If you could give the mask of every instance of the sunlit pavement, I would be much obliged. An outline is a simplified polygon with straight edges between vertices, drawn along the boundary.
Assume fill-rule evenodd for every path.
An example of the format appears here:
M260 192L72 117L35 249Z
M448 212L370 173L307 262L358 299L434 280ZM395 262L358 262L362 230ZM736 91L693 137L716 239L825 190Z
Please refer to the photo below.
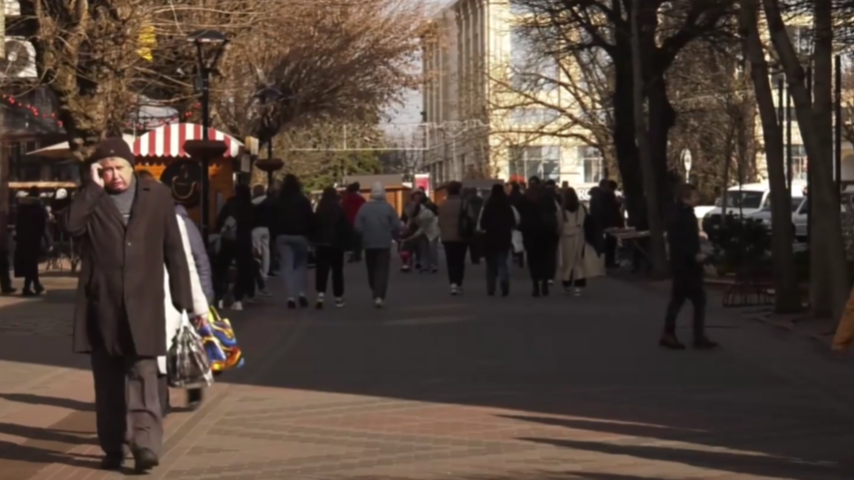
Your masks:
M162 466L147 477L154 479L289 479L402 479L540 480L775 479L814 480L854 478L854 369L828 359L804 341L713 308L708 333L724 345L716 352L662 352L656 344L666 299L659 290L613 280L597 280L583 297L532 299L523 272L517 272L510 298L486 298L482 267L470 267L464 296L449 297L444 275L394 274L386 310L371 307L362 264L347 269L347 307L295 311L285 310L278 281L271 282L274 296L231 316L247 356L246 368L223 376L199 411L170 415ZM71 293L55 291L44 299L0 307L0 480L89 480L124 476L92 470L100 455L93 436L92 389L86 358L70 354L69 326ZM686 310L680 333L687 341L690 321ZM176 403L182 403L182 392L172 392Z

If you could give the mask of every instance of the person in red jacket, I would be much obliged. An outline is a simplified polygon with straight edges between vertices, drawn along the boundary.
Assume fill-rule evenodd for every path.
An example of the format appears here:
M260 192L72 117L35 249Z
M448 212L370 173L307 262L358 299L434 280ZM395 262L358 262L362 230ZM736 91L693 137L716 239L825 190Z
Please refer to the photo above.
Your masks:
M365 198L360 193L360 184L356 182L347 186L346 192L342 200L342 207L348 221L352 227L357 214L362 205L366 203ZM352 249L349 261L352 263L361 261L362 252L361 245L361 239L358 234L354 229L354 237L352 243Z

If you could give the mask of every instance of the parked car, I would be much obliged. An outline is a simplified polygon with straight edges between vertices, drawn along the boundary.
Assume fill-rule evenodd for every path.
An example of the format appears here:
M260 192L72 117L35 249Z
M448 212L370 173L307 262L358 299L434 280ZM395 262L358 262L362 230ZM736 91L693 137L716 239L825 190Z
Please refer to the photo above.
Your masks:
M762 210L770 204L769 196L770 190L768 183L754 183L731 187L727 191L727 207L722 207L722 199L716 200L716 207L705 214L702 223L703 230L708 232L712 225L719 224L719 217L723 214L748 217ZM794 181L792 186L793 192L798 193L802 196L806 186L805 182Z
M794 234L796 240L802 242L806 241L809 235L809 210L810 206L809 197L805 195L792 196L792 226ZM749 216L751 218L758 219L770 229L771 225L771 208L769 203L763 209ZM850 208L854 199L854 189L849 188L842 192L841 208L844 213Z

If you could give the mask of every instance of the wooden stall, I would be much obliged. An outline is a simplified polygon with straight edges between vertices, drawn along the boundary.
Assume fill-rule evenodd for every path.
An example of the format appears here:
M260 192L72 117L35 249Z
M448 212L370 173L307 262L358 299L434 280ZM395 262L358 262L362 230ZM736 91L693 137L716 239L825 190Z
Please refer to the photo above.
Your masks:
M173 190L173 196L183 204L194 221L199 222L201 218L201 181L202 175L200 163L190 158L183 148L184 141L202 138L202 126L190 123L179 123L165 125L149 132L134 141L133 148L136 159L136 169L147 171ZM234 195L235 163L242 151L243 143L231 136L212 128L208 132L208 138L225 142L227 149L222 158L214 160L210 165L209 225L214 225L217 213L228 198Z
M399 215L402 215L404 207L408 201L412 191L411 187L404 185L403 180L403 176L398 174L386 174L382 175L357 175L345 177L343 184L345 187L353 183L358 182L360 186L360 193L367 199L369 199L372 186L378 182L385 188L387 202L391 204Z
M493 185L498 184L504 185L504 181L500 179L469 179L461 181L463 189L471 188L475 188L484 199L488 197ZM446 182L434 190L433 197L433 201L439 206L447 197L447 187L450 182Z

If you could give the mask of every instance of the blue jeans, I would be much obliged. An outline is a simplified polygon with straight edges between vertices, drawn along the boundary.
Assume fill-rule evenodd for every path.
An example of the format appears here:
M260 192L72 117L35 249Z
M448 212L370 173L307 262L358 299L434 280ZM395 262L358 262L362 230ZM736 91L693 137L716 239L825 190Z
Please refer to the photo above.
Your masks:
M305 295L307 279L307 269L308 251L309 243L307 237L299 235L281 235L277 237L277 247L279 252L280 264L280 275L283 276L288 296L291 298Z
M499 280L502 284L509 283L509 268L508 266L510 250L490 250L485 252L487 279L487 287L489 292L494 292L496 285L496 280Z

